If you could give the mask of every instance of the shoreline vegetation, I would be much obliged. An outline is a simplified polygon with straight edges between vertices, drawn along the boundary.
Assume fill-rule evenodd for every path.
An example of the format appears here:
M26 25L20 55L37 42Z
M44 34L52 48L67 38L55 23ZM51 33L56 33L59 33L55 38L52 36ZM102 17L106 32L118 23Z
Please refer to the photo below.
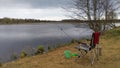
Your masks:
M0 25L11 24L30 24L41 23L45 22L44 23L50 22L49 23L53 22L57 22L59 21L48 20L44 20L32 19L20 19L10 18L4 17L6 18L0 18Z
M57 21L55 20L46 20L32 19L19 19L15 18L17 19L13 18L9 18L5 17L6 18L0 18L0 25L11 24L29 24L42 23L61 23L59 22L66 23L85 23L92 22L96 22L100 23L98 22L103 23L116 23L120 22L120 19L106 20L108 21L104 20L95 20L97 21L91 20L92 21L85 20L71 19L66 19Z
M118 27L113 29L112 29L104 32L103 34L100 38L100 44L102 47L102 56L101 56L99 61L96 61L94 65L92 66L91 67L90 60L90 56L89 52L84 58L77 59L77 57L73 57L69 59L66 59L64 55L64 51L67 50L69 50L74 53L78 53L79 51L74 48L79 43L75 40L71 41L71 43L66 45L63 45L54 49L53 50L50 46L48 47L49 51L50 52L44 53L43 47L41 46L38 47L36 55L32 56L27 56L27 55L23 50L21 54L22 56L22 58L20 58L14 61L3 64L0 64L1 68L94 68L92 67L97 68L118 68L120 67L119 63L120 65L120 53L119 55L120 49L120 41L119 43L120 39L120 27ZM85 40L81 40L81 42L87 42L89 45L89 41L84 39ZM77 60L77 61L74 60L78 59ZM15 55L14 57L16 58Z

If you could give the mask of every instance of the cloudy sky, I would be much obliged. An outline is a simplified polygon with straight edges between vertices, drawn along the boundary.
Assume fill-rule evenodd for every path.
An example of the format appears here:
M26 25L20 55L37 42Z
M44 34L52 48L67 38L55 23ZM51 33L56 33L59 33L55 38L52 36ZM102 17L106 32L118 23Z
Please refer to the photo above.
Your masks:
M0 18L6 17L15 18L31 18L45 20L59 20L68 18L66 17L67 13L64 9L61 8L64 7L70 4L71 2L71 0L0 0Z

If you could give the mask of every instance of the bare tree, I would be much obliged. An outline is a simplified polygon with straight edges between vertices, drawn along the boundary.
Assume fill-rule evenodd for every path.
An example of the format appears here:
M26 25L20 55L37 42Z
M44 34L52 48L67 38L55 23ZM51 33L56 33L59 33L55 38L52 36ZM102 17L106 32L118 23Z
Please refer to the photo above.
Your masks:
M117 19L117 15L116 11L119 10L120 6L120 1L116 0L105 0L103 4L104 8L105 16L104 15L106 22L105 21L104 26L109 25L107 26L114 27L115 27L115 24L113 23L107 23L107 20L112 20ZM106 27L102 27L104 28L105 31L106 29Z
M94 22L91 20L95 20L94 21L103 19L107 21L111 14L112 15L113 13L113 17L115 13L116 15L116 12L114 11L118 10L119 6L119 3L117 1L109 0L73 0L74 4L73 7L68 11L72 12L73 15L71 16L74 17L76 19L88 20L90 22L88 24L90 28L94 30L95 31L99 31L103 28L103 24L102 24L99 22ZM105 26L104 27L108 24L104 24Z

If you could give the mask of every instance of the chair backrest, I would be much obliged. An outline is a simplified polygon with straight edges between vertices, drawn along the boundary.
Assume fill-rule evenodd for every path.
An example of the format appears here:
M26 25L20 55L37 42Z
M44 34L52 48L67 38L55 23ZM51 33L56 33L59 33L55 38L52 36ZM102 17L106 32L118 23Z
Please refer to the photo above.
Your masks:
M100 43L99 42L99 40L100 32L94 32L92 35L92 36L90 44L91 48L95 48L96 44Z

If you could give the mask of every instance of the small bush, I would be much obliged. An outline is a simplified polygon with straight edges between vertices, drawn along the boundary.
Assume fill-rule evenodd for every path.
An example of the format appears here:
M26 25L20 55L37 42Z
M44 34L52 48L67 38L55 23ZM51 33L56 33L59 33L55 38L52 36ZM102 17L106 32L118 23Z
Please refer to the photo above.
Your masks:
M43 54L44 50L44 47L42 46L38 46L37 50L35 54Z
M16 60L17 58L17 54L13 54L12 57L13 60Z
M48 51L50 51L52 49L49 45L48 47Z
M57 48L60 48L61 46L62 45L57 45L56 49Z
M79 42L77 40L73 39L72 38L71 43L74 43Z
M71 44L71 42L69 43L64 44L64 46L70 46Z
M22 51L20 57L23 58L27 56L27 53L24 51Z

